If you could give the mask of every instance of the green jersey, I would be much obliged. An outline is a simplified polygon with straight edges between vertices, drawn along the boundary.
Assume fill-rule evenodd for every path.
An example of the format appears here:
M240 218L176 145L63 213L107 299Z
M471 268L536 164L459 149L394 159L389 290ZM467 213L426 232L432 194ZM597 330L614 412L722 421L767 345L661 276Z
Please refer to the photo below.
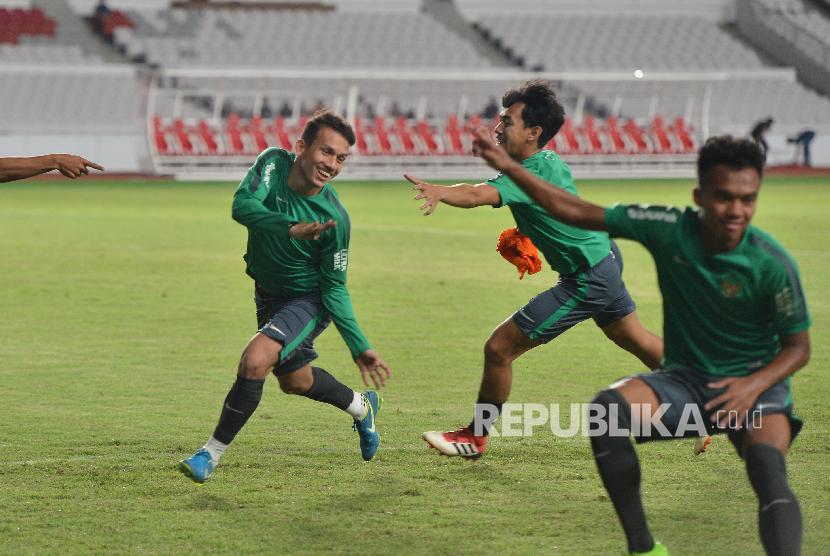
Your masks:
M592 267L610 253L610 241L606 233L588 231L559 222L551 216L505 175L500 174L486 182L498 190L501 202L499 206L506 205L510 208L519 230L531 239L553 269L561 274L570 274L583 267ZM554 151L543 150L523 160L522 166L554 187L558 187L576 195L577 191L569 168Z
M288 176L296 156L282 149L270 148L261 153L240 184L233 198L232 217L248 228L247 252L245 256L247 274L270 294L288 299L304 295L319 293L323 303L354 358L371 347L356 322L346 283L350 229L350 220L333 187L328 182L318 194L311 196L298 195L288 185ZM335 221L335 227L322 233L321 238L315 241L291 239L287 231L291 224L299 222L325 222L330 219Z
M710 253L704 249L700 238L698 212L690 207L683 211L670 207L619 205L605 210L605 220L610 236L637 240L649 250L655 261L663 303L665 355L664 367L669 368L685 367L720 376L744 376L766 366L781 349L780 337L805 331L811 324L796 264L780 244L767 234L752 226L748 228L739 245L728 252Z

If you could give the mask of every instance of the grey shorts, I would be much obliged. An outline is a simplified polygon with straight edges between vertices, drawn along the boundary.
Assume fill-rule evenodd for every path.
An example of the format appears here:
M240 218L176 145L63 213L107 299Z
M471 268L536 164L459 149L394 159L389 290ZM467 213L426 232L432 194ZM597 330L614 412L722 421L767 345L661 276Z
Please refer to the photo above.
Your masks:
M561 275L556 286L536 296L514 314L512 318L519 328L532 340L540 340L545 344L575 325L589 318L593 318L596 324L601 328L626 316L635 311L636 305L628 292L622 279L623 259L616 245L612 240L610 254L594 266L586 270L567 275Z
M675 435L682 425L684 430L690 419L688 407L684 418L684 407L688 404L696 405L709 434L728 433L731 440L739 451L746 429L718 428L709 420L715 410L707 411L703 409L704 405L724 392L725 388L716 389L708 387L708 383L720 380L726 377L713 375L690 369L671 369L639 374L635 377L642 380L655 392L660 403L670 405L660 420L672 436L697 436L698 433L691 431L681 435ZM801 430L803 423L793 412L793 403L790 386L786 380L774 385L762 393L746 416L734 415L733 422L741 418L750 426L759 424L763 416L781 413L788 417L791 427L791 443ZM663 439L658 435L650 437L637 437L638 442Z
M325 330L331 320L318 294L285 299L272 296L257 286L255 292L256 313L259 332L283 345L279 360L273 372L279 376L298 370L318 357L313 345L314 340Z

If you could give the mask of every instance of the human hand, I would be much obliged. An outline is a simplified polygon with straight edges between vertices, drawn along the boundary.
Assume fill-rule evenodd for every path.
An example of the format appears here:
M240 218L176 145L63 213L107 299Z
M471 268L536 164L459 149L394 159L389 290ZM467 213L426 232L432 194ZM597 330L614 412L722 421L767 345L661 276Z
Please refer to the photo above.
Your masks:
M376 389L382 388L393 373L389 367L374 350L368 349L356 358L355 361L361 373L364 384L369 387L368 379L370 379Z
M408 174L404 174L404 177L413 184L413 189L419 192L414 198L417 200L424 200L425 202L420 208L425 216L431 215L443 197L445 187L425 182Z
M503 172L512 164L516 163L502 147L496 144L489 129L479 126L472 131L473 139L473 154L482 158L493 168L498 171Z
M728 377L718 381L709 383L707 387L715 389L725 388L726 390L703 406L706 411L714 411L710 420L720 428L727 428L730 420L730 415L738 415L738 428L743 428L748 418L749 414L757 399L766 388L756 377L750 375L741 377Z
M100 171L104 171L103 167L76 155L64 154L54 154L50 156L50 166L57 170L66 177L73 179L89 173L89 167Z
M324 223L312 222L300 222L293 225L289 228L289 238L301 240L318 240L323 231L336 227L336 223L331 219Z

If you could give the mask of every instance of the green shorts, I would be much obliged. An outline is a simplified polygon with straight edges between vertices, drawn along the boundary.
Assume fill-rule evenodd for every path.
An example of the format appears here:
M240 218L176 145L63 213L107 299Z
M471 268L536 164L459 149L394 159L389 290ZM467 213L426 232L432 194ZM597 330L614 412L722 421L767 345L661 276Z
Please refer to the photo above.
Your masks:
M599 327L603 328L635 311L636 305L628 292L622 279L623 259L615 243L611 241L611 252L602 260L592 267L567 275L561 275L556 286L536 296L512 316L513 321L528 338L546 343L582 321L592 318Z
M669 432L672 438L698 436L699 431L689 430L683 434L676 434L680 430L684 430L689 426L690 412L695 406L706 426L706 433L711 434L727 433L739 453L746 427L739 429L735 427L720 428L711 423L710 417L719 410L705 411L704 405L724 392L725 388L710 388L707 384L727 378L719 375L713 375L690 369L682 369L662 370L634 375L645 382L656 394L661 404L669 404L660 420ZM751 426L758 425L763 416L780 413L788 417L791 427L791 443L803 427L803 421L794 414L791 390L788 381L782 381L772 386L761 394L746 416L734 415L727 415L734 424L741 420ZM663 435L655 434L650 436L635 436L638 442L665 439Z
M278 342L283 346L278 364L274 368L274 374L279 376L298 370L318 357L313 344L316 337L320 335L331 322L330 318L322 303L319 295L309 295L288 299L284 299L271 295L257 286L255 290L256 313L259 332Z

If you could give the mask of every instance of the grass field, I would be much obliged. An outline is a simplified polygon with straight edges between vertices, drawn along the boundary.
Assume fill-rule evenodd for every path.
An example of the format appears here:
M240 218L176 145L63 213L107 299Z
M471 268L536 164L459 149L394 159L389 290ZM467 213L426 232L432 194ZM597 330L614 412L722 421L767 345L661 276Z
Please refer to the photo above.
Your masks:
M174 463L201 445L213 429L242 347L255 330L251 281L243 274L244 229L229 219L232 184L33 182L0 185L0 554L89 553L392 553L623 554L624 537L597 475L587 438L560 439L542 429L532 438L495 438L485 458L475 463L440 458L419 440L422 430L453 428L468 421L481 372L483 342L495 325L556 279L549 269L522 281L494 250L498 233L512 222L508 210L441 208L429 219L421 216L404 183L342 183L337 187L353 221L349 282L358 317L374 346L395 369L379 424L383 444L375 462L363 464L349 418L328 406L281 394L274 379L268 382L263 402L208 484L200 488L174 471ZM802 504L805 528L804 554L830 554L830 527L828 325L830 180L769 178L763 188L756 224L774 234L798 261L814 322L812 362L795 379L796 405L807 424L788 457L791 483ZM676 554L761 554L756 528L756 502L741 464L725 437L718 437L706 455L694 458L690 440L640 446L645 504L654 534ZM611 345L591 323L585 323L516 363L512 402L583 402L617 377L640 370L635 359ZM594 202L646 201L658 204L687 204L692 182L583 182L580 193ZM637 244L620 242L626 259L625 278L647 327L661 328L660 301L651 259ZM334 327L319 339L320 365L356 388L359 375Z

